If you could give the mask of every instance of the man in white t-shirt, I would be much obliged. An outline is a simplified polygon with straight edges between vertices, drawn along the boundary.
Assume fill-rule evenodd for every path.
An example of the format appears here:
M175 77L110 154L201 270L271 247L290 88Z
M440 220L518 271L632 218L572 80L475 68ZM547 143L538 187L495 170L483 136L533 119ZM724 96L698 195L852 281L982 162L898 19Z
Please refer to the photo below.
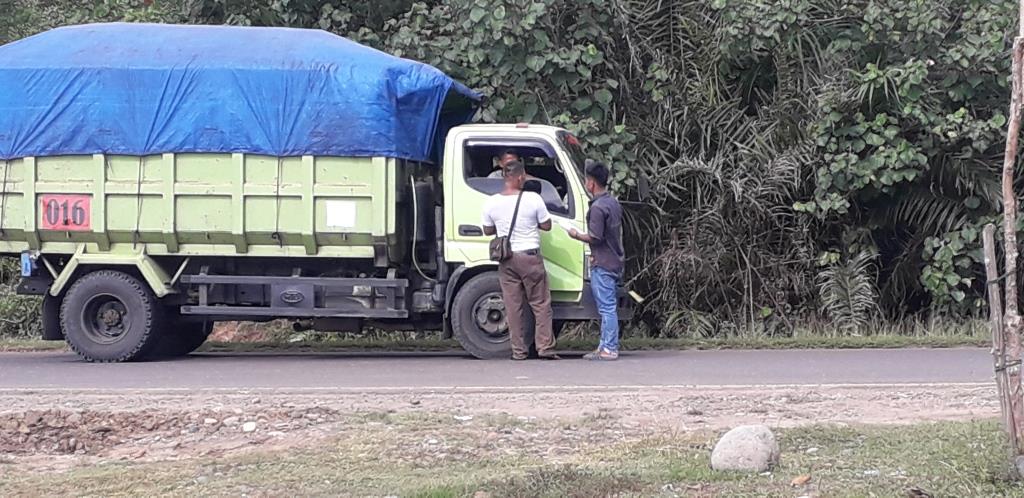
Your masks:
M505 165L505 187L503 191L490 197L484 205L483 224L484 233L488 235L505 235L509 233L518 200L519 205L510 239L513 254L512 258L499 264L499 276L508 325L514 360L523 360L527 358L529 346L526 342L523 315L524 306L528 304L532 310L535 318L535 342L539 357L546 359L560 359L554 351L555 341L553 333L551 299L548 280L543 258L540 253L540 230L549 231L552 225L551 217L541 196L533 192L524 192L522 188L526 180L525 168L520 161L511 161Z

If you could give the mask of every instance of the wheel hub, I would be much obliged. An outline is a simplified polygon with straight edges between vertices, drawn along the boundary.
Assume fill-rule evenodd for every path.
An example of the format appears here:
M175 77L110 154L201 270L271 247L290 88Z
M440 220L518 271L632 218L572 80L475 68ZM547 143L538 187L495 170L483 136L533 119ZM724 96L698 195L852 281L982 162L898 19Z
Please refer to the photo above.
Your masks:
M475 304L473 313L477 327L493 339L502 339L508 332L508 325L505 307L500 294L488 294L480 298Z
M118 325L122 322L122 317L121 313L117 310L110 307L100 313L100 319L105 326L110 327L114 327Z
M82 322L83 330L90 339L100 344L111 344L119 340L129 328L130 317L128 315L126 306L117 296L107 295L99 295L92 298L86 305L83 311Z

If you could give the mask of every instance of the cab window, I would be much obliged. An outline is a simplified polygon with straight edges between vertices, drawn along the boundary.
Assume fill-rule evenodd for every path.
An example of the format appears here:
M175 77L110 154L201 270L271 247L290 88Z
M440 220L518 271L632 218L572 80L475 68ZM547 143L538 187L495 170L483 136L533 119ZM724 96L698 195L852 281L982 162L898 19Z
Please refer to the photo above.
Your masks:
M550 212L572 218L574 214L574 204L570 185L565 174L565 168L559 163L553 147L549 144L537 141L533 142L505 142L494 140L467 140L464 144L464 178L470 188L489 195L499 193L504 187L504 181L500 165L501 156L509 151L518 156L520 161L524 163L527 175L541 183L541 195Z

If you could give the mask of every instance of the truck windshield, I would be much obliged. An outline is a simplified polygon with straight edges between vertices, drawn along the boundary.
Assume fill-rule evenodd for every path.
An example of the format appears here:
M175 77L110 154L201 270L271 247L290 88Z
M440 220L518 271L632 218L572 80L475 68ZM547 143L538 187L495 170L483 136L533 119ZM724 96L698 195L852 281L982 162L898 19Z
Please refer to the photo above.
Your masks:
M558 131L557 135L559 142L562 147L569 155L572 162L572 166L577 172L582 181L585 176L584 166L586 157L579 141L574 135L566 131Z

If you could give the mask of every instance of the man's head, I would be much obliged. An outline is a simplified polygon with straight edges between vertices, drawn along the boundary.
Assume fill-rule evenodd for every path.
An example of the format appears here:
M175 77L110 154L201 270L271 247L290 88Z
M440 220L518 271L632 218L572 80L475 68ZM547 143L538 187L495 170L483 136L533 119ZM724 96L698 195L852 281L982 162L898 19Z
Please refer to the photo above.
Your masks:
M592 194L596 194L602 192L607 189L608 181L610 172L608 166L598 161L588 162L585 167L585 189Z
M521 190L526 179L526 173L524 164L516 159L503 165L505 176L504 176L506 185L516 190Z
M501 170L503 174L505 173L507 164L513 161L520 161L520 156L512 149L504 149L498 157L497 169Z
M505 149L499 157L499 164L503 169L508 162L516 161L520 161L520 155L512 149Z

